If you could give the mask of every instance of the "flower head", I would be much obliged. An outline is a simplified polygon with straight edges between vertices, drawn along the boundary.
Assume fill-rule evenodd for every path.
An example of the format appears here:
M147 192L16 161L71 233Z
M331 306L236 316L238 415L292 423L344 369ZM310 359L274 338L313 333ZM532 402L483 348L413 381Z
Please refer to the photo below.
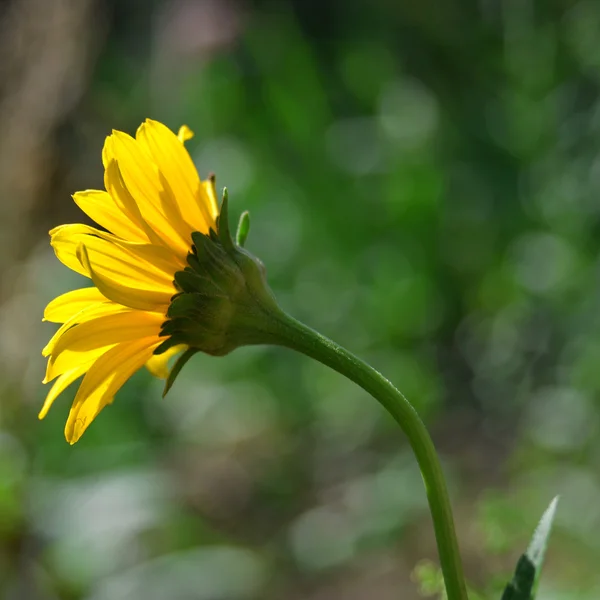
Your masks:
M89 278L94 285L65 293L51 301L45 309L44 320L62 324L42 352L48 359L45 382L54 381L39 415L43 418L58 395L77 379L83 377L67 420L65 435L68 442L75 443L94 419L131 375L144 365L156 376L167 378L169 357L185 352L171 373L167 387L190 355L199 350L218 355L246 343L259 343L265 340L247 315L260 314L256 299L269 304L271 298L258 262L232 241L225 221L221 222L213 177L202 181L183 143L193 135L185 125L176 135L160 122L147 120L139 127L135 138L115 130L106 140L102 154L106 191L88 190L74 194L75 203L104 230L81 224L62 225L50 231L52 245L59 260L69 268Z

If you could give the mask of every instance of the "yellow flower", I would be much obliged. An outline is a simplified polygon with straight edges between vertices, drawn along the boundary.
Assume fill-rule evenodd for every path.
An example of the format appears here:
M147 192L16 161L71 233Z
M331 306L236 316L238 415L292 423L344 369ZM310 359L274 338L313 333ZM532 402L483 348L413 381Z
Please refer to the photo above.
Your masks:
M147 120L138 129L135 138L116 130L106 140L102 154L106 191L88 190L76 193L73 199L87 215L107 231L80 224L62 225L50 231L52 245L59 260L69 268L91 279L93 286L65 293L49 303L44 312L44 320L63 324L42 351L48 359L45 383L54 381L39 416L43 418L58 395L77 379L84 376L75 398L66 424L65 435L68 442L75 443L102 409L112 401L116 392L144 364L158 377L167 377L167 359L186 348L187 344L163 344L172 337L163 331L172 298L183 291L174 281L176 273L184 271L193 248L192 234L206 236L217 231L219 212L213 179L202 181L183 143L193 135L184 125L177 136L160 122ZM154 354L162 344L163 354Z

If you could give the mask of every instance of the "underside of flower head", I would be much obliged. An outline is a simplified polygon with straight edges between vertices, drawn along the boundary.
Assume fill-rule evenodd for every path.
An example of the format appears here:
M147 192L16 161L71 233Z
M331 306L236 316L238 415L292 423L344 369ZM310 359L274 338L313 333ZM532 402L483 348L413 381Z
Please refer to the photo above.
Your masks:
M40 419L45 416L56 397L72 383L83 376L66 424L65 435L70 444L76 442L92 421L133 373L145 364L154 375L166 378L168 358L186 349L186 344L173 344L162 354L154 353L170 336L163 328L173 296L182 293L175 283L175 273L185 270L193 244L192 237L216 231L219 214L214 179L201 180L183 142L191 137L190 129L182 127L177 136L159 122L148 120L139 127L135 138L115 130L106 140L102 154L105 190L88 190L76 193L74 199L78 206L103 229L79 224L63 225L51 230L51 244L59 260L68 267L91 280L92 286L68 292L52 300L44 311L44 320L62 324L42 352L48 359L45 382L54 381L40 413Z
M279 314L279 308L266 281L265 269L260 261L233 241L229 230L228 217L228 198L225 190L217 226L206 234L195 231L192 235L193 244L187 258L187 266L175 274L175 285L178 292L172 297L167 313L168 320L162 326L161 333L168 337L154 352L158 355L172 351L173 346L182 345L215 356L222 356L241 346L273 342L270 332L273 317ZM188 354L182 359L187 361Z

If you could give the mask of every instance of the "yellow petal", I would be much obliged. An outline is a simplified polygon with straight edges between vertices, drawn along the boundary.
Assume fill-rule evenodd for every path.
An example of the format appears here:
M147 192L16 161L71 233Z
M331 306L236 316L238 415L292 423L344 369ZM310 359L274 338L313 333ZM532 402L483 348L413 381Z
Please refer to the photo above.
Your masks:
M165 313L175 292L174 288L168 292L161 289L152 289L148 287L133 287L129 285L124 285L118 282L115 277L106 277L99 273L91 264L87 249L84 245L80 244L76 252L76 256L102 294L117 304L138 310Z
M85 225L74 224L61 226L51 230L51 243L59 260L74 271L89 277L90 273L81 263L77 255L77 249L81 244L85 245L90 261L98 275L112 280L123 285L163 291L172 295L175 291L172 282L174 274L181 267L167 249L155 245L125 242L110 234Z
M88 236L78 240L85 242L88 247L90 237L94 240L99 239L109 243L117 248L125 251L139 260L146 263L171 278L174 271L186 266L188 262L175 255L167 248L160 244L141 243L124 240L112 234L84 224L68 224L54 227L50 232L51 238L59 237L64 239L73 236Z
M63 294L52 300L46 307L44 313L44 320L56 323L64 323L76 314L91 304L99 302L106 302L107 300L99 291L96 287L88 287L71 291Z
M55 345L49 360L45 382L49 381L69 370L90 361L117 344L151 336L158 336L161 326L165 319L164 315L136 310L129 310L123 312L99 317L93 320L81 323L65 331Z
M148 119L139 128L136 135L136 139L139 145L151 156L168 186L172 191L182 217L190 227L191 231L198 231L202 233L208 233L209 228L214 226L213 218L208 206L209 200L204 189L200 184L200 178L191 157L184 146L173 132L161 123Z
M98 302L90 304L75 314L62 325L55 333L42 351L42 356L49 356L53 351L58 341L67 330L76 325L108 314L115 314L128 311L129 309L121 305L108 301Z
M114 153L112 146L112 135L108 135L105 139L105 142L103 146L102 153L102 160L103 166L106 171L110 162L115 160ZM111 191L107 189L107 191Z
M76 368L84 366L88 366L116 344L110 344L87 350L77 351L66 353L64 357L58 359L58 363L53 361L51 356L46 366L46 373L42 383L46 384L58 377Z
M39 419L43 419L46 416L54 401L63 391L77 379L83 375L91 366L92 362L90 362L65 372L55 381L48 393L38 416Z
M121 174L126 187L136 202L145 220L157 233L175 252L188 251L191 244L191 236L192 228L183 219L173 192L164 177L162 177L150 154L135 140L123 132L114 131L112 135L112 148Z
M215 221L219 214L219 205L216 188L216 180L214 175L212 175L207 179L202 181L202 185L207 195L208 201L209 210L213 217Z
M65 436L68 442L72 444L78 441L85 430L106 404L111 402L115 394L122 386L150 357L160 342L156 337L150 337L132 342L120 344L107 352L93 364L87 373L78 391L69 415L65 429Z
M177 136L180 142L183 143L194 137L194 133L188 126L184 124L179 128Z
M127 189L115 158L113 156L112 149L112 137L107 137L103 151L103 157L111 157L109 161L105 166L104 182L106 190L111 196L116 205L131 222L141 230L152 244L163 245L169 248L169 243L161 238L158 234L147 222L143 217L135 201Z
M160 354L154 355L146 362L146 366L152 375L158 378L165 379L168 377L170 369L168 363L171 358L188 348L188 346L184 344L180 344L172 347Z
M122 239L135 242L148 243L149 241L148 237L121 209L109 193L105 191L95 190L85 190L74 194L73 199L80 209L99 225Z

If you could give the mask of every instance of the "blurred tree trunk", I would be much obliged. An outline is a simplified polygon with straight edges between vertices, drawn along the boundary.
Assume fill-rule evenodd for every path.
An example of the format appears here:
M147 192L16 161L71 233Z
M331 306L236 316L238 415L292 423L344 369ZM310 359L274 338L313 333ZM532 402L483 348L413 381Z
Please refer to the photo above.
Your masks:
M0 283L0 371L1 393L0 425L27 446L24 423L33 416L28 401L39 388L41 357L31 355L32 342L40 336L40 318L33 280L40 267L27 261L39 238L39 227L47 228L46 219L52 211L52 198L58 193L55 174L61 159L56 146L57 132L80 97L89 71L90 50L96 37L92 31L95 0L14 0L0 4L0 130L2 138L0 145ZM39 569L35 564L37 543L25 520L9 536L5 536L0 547L4 570L15 576L0 582L0 595L5 592L15 598L46 599L52 597L38 587ZM31 376L33 364L36 368L36 377Z
M13 0L4 5L0 15L0 130L2 137L0 149L0 301L4 306L0 313L4 341L0 345L0 355L5 369L23 369L19 347L26 348L32 325L38 326L38 318L32 319L25 309L19 310L21 294L26 291L23 269L24 262L37 238L36 230L41 224L35 215L48 213L48 205L53 195L52 182L58 161L55 144L57 130L80 97L87 74L90 43L95 37L91 31L95 0Z

